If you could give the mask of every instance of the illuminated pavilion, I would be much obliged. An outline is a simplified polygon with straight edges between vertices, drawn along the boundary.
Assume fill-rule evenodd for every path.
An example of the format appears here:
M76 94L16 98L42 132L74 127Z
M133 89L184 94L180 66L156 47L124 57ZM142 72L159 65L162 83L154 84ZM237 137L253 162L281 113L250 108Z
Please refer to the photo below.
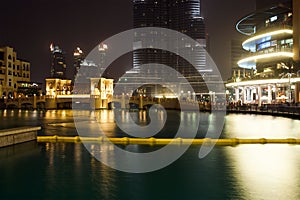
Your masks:
M237 31L249 37L242 44L244 51L241 58L237 63L239 67L233 71L232 77L226 84L228 100L232 102L239 102L242 104L256 104L260 107L262 104L289 103L299 103L300 75L299 57L300 31L300 0L293 0L293 2L275 5L254 12L239 20L236 26Z

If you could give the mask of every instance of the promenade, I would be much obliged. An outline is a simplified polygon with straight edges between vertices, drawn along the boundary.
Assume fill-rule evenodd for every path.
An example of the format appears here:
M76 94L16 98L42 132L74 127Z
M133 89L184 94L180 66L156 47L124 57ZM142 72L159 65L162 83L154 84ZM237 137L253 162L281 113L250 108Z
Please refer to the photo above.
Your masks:
M288 104L265 104L261 106L255 105L257 104L236 105L231 104L227 106L227 113L242 113L268 115L278 116L287 117L295 119L300 119L300 106L295 104L290 105Z

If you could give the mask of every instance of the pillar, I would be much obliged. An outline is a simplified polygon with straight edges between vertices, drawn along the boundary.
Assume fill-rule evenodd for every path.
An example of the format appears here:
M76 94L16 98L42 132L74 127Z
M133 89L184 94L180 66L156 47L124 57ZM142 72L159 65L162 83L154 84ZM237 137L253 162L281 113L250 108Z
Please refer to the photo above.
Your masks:
M101 100L102 104L102 108L107 109L108 107L108 100L107 99L103 99Z
M271 85L268 85L268 103L269 105L272 101L272 90Z
M299 103L299 85L300 83L295 83L295 91L294 89L295 97L295 103Z
M46 109L57 109L57 105L56 98L46 98L46 104L45 105Z
M278 100L277 101L278 93L277 85L275 83L274 87L274 91L275 95L274 93L275 99L274 98L275 102L276 104Z
M258 86L257 89L257 94L258 102L258 106L261 106L262 101L261 100L262 93L261 86Z
M235 101L238 102L239 100L239 88L235 88Z
M255 89L251 88L250 97L250 99L251 102L255 99L253 98Z
M98 98L95 97L94 100L94 109L99 109L102 107L101 103L102 105L102 101L100 97Z
M141 94L139 97L139 109L143 109L143 96Z
M246 103L247 99L247 93L246 95L247 92L246 87L243 87L242 90L243 98L243 102L241 103Z
M125 109L126 108L125 99L125 95L126 94L122 93L121 100L121 109Z
M249 88L247 88L247 102L251 102L251 89Z
M36 94L34 94L33 99L33 109L37 109L37 98Z
M17 99L18 103L18 108L21 108L22 106L22 102L21 98L19 98Z

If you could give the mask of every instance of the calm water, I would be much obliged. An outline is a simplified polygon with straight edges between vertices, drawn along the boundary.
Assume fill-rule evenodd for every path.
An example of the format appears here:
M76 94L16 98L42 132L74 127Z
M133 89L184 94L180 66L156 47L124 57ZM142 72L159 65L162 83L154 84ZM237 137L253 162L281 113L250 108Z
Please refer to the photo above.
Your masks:
M105 166L92 157L82 144L64 143L42 143L31 142L23 144L0 149L0 199L300 199L300 146L290 145L241 145L234 147L217 147L204 159L198 159L199 146L193 146L178 160L171 165L159 171L143 174L132 174L117 171ZM300 121L280 117L230 114L225 117L225 126L221 137L226 138L230 137L249 138L300 138ZM38 125L44 128L38 135L76 135L76 131L74 126L72 112L64 110L43 112L35 111L16 111L0 111L1 120L0 125L1 129L27 125ZM194 113L184 113L180 114L172 111L168 114L167 128L158 134L162 137L171 136L170 132L177 129L176 122L181 120L186 127L193 126ZM111 111L100 111L95 113L90 113L91 117L102 122L101 127L109 136L122 136L126 135L114 125L114 118ZM216 118L207 114L203 114L200 123L200 128L196 137L203 137L203 133L207 128L207 122L217 123ZM147 123L145 113L134 113L137 123ZM138 146L130 145L140 151L153 151L154 147L146 146ZM110 149L114 147L99 145L95 149ZM124 120L128 119L128 114L125 113Z

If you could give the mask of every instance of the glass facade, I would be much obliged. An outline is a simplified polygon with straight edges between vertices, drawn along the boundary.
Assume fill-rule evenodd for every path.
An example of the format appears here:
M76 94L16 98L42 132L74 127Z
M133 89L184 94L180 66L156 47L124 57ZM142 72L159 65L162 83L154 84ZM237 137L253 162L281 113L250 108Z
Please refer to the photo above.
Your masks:
M205 92L206 88L200 73L205 67L205 53L202 49L206 47L204 19L201 17L200 8L200 0L135 0L133 1L134 11L134 28L155 27L165 28L174 30L184 34L199 42L200 47L193 47L189 44L186 44L182 52L188 52L191 50L198 52L198 58L191 58L197 61L197 66L193 66L184 59L177 55L168 51L158 49L148 48L136 50L133 53L133 64L134 70L138 70L141 65L152 63L162 64L173 68L185 77L192 86L195 92ZM159 33L154 31L150 33L142 33L140 32L135 35L135 44L139 46L147 46L151 47L151 43L153 42L153 37L157 41L165 42L167 46L170 43L175 43L185 38L173 38L163 37L165 33L164 34L163 30ZM150 73L159 74L164 73L155 70Z
M58 46L54 46L56 45L51 44L50 48L51 54L51 78L55 78L66 79L66 67L65 56L63 50Z

